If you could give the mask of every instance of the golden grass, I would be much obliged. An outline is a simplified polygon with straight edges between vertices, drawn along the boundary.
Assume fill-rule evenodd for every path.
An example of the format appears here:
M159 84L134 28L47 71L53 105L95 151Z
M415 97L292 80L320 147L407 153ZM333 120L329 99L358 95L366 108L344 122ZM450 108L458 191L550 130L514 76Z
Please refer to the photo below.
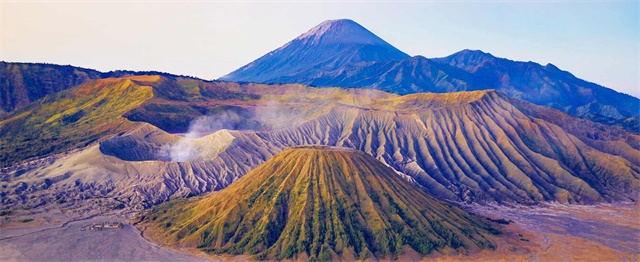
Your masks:
M41 103L30 106L10 117L0 123L0 160L4 165L14 161L47 154L61 152L74 148L81 147L103 138L110 134L127 130L131 127L131 123L120 117L126 112L138 107L153 97L152 87L140 85L132 80L153 80L159 78L145 77L133 77L129 78L114 78L97 80L46 98Z
M335 148L301 147L285 150L252 171L225 189L198 200L173 202L154 209L146 218L151 227L165 231L165 238L179 246L196 247L212 253L249 254L262 258L284 259L305 253L311 259L327 260L334 256L353 251L356 257L394 257L401 253L403 246L408 245L423 255L447 247L457 249L473 249L494 247L487 237L496 231L484 222L452 206L436 201L416 186L404 180L390 169L371 157L359 151Z

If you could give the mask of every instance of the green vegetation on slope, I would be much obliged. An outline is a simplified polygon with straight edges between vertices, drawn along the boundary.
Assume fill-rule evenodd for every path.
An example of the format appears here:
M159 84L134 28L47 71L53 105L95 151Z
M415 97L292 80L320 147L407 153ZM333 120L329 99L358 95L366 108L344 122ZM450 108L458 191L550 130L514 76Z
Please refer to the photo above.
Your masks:
M91 80L78 86L48 96L0 119L0 166L8 166L20 161L83 147L112 135L130 130L134 125L131 121L149 122L171 132L186 132L192 120L200 116L222 114L228 111L238 115L239 120L248 119L250 112L240 106L220 104L223 99L235 104L260 97L256 95L246 94L230 90L235 85L222 82L208 82L189 78L169 77L154 75L141 75ZM259 126L257 122L244 121L237 124L240 128L244 127L251 128Z
M330 260L335 256L362 258L373 257L397 257L406 246L424 255L445 248L461 249L494 248L487 236L498 233L488 223L453 206L435 200L417 186L406 181L389 168L368 155L355 150L319 147L305 147L285 150L258 167L236 182L221 191L193 201L178 200L156 207L144 219L154 230L160 230L167 240L181 246L196 247L211 253L250 254L260 258L284 259L305 255L312 260Z
M237 115L244 119L250 118L250 112L243 108L235 105L220 105L215 103L222 100L231 101L237 101L236 105L245 101L259 98L259 96L252 94L233 91L231 89L234 84L230 84L223 82L207 82L199 80L189 79L178 79L176 80L164 81L154 86L155 99L127 113L125 116L128 120L148 122L166 131L173 133L184 133L188 131L189 125L195 118L205 115L215 115L227 111ZM238 129L244 129L257 126L257 123L242 123Z
M137 82L138 80L153 81L159 81L158 77L140 77L135 77L116 79L103 79L89 82L76 88L64 91L46 98L0 121L0 163L2 167L17 161L85 146L105 136L126 130L131 123L120 117L126 112L142 104L153 96L152 88Z
M96 79L101 77L101 73L94 70L78 67L47 64L21 63L9 63L0 61L0 116L5 112L13 112L26 106L30 103L47 95L61 91L80 84L92 79Z
M27 106L31 103L48 95L54 94L61 91L69 89L96 79L131 76L158 75L167 78L177 78L201 81L189 76L179 76L161 72L151 71L137 71L119 70L107 72L101 72L91 69L67 65L61 65L42 63L31 63L9 62L0 61L0 116L8 113L10 114Z

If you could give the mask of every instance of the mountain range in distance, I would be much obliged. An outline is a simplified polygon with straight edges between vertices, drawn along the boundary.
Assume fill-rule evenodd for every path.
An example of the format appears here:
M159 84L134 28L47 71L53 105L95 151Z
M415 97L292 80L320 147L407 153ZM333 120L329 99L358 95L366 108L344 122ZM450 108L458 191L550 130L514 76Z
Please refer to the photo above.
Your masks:
M396 48L352 20L327 20L279 48L224 76L219 80L264 83L296 83L319 87L372 88L399 94L407 94L423 92L449 92L494 89L510 97L561 110L571 115L610 125L616 125L635 132L640 131L640 99L581 79L551 64L543 65L532 62L523 62L500 58L478 50L464 50L443 58L412 57ZM49 94L75 86L90 79L147 74L176 76L171 74L158 72L140 72L121 70L110 72L104 72L78 67L41 64L0 62L0 83L4 84L0 92L0 114L7 114Z
M558 109L573 115L602 123L618 125L634 131L640 130L640 99L581 79L550 64L544 66L533 62L520 62L497 57L485 52L472 50L464 50L443 58L435 58L431 59L420 56L412 57L394 47L354 21L347 19L327 20L281 47L222 77L221 80L267 83L298 83L321 87L373 88L400 94L407 94L421 92L445 92L495 89L507 96Z

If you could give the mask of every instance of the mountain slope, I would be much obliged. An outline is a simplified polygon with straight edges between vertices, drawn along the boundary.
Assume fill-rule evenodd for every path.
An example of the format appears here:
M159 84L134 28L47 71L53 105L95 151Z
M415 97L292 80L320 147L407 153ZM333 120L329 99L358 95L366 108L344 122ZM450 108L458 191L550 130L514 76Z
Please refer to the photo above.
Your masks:
M343 36L341 26L328 26L334 24L342 24L335 21L327 21L284 46L241 68L223 77L224 80L264 83L297 83L321 87L371 88L399 94L405 94L425 92L448 92L490 89L494 89L512 98L522 99L535 104L551 107L579 117L602 123L617 125L635 132L640 132L640 100L636 98L593 83L582 80L550 64L545 66L532 62L522 62L499 58L480 51L464 50L444 58L428 59L420 56L410 57L387 44L367 31L370 38L365 38L359 34ZM392 50L403 55L372 55L367 59L363 58L363 45L353 45L350 41L360 42L363 38L375 43L379 43L384 50ZM331 44L322 45L326 37ZM325 50L331 45L330 51Z
M242 93L230 89L237 84L198 80L192 78L167 75L141 75L91 80L78 86L49 95L15 112L0 119L0 167L6 167L27 159L41 157L83 147L95 142L104 140L116 134L131 130L136 127L131 121L142 121L149 122L173 132L187 132L190 122L202 115L233 114L239 122L248 112L239 106L247 100L256 99L256 95ZM251 128L258 124L253 122L243 122L236 125L228 121L226 128ZM225 99L233 102L220 105ZM119 71L118 73L128 74L131 72Z
M87 80L100 78L101 73L94 70L76 67L45 64L9 63L0 61L0 112L10 112L23 107L36 100L49 94L55 93L73 86L86 82Z
M406 245L424 255L444 248L465 249L494 247L487 237L496 231L483 221L452 206L441 203L429 196L417 186L403 179L392 170L368 155L352 149L317 147L305 147L284 150L250 172L243 178L221 191L202 198L186 202L171 203L156 208L147 215L146 221L155 229L166 233L165 237L171 242L187 247L195 247L212 253L251 254L261 258L286 259L301 254L309 259L330 260L336 256L353 256L357 258L397 256Z
M335 86L349 88L373 88L393 93L404 94L418 93L427 90L430 92L444 92L467 91L482 89L482 83L478 82L472 75L465 71L447 65L434 62L421 56L417 56L397 61L372 63L366 66L356 65L345 66L331 71L320 73L305 81L303 83L315 86Z
M271 85L204 82L190 79L173 81L162 78L159 82L143 82L153 91L153 97L123 115L136 113L136 122L116 117L127 124L127 129L107 136L83 150L46 160L43 164L19 165L2 176L7 185L0 190L4 207L12 209L65 201L72 203L83 194L93 194L120 200L128 206L148 207L175 197L197 195L224 188L284 148L302 145L327 145L354 148L373 156L424 188L432 195L456 201L538 203L542 201L555 201L569 203L588 203L640 199L640 136L622 129L575 118L559 111L508 98L494 91L480 91L439 94L415 94L402 96L366 89L309 88L297 85ZM190 122L195 123L212 120L211 128L197 136L166 133L172 123ZM11 145L11 136L3 136L5 142ZM190 132L189 124L178 133ZM175 115L175 110L189 114Z
M559 69L551 63L545 66L532 62L520 62L497 57L480 51L464 50L447 57L434 59L434 62L445 64L467 71L486 86L494 88L511 97L562 110L572 115L607 124L616 124L631 130L640 131L640 99L624 94L602 86L579 79L570 73Z
M41 157L49 154L63 152L71 149L85 146L115 133L124 131L131 127L131 123L127 122L122 116L126 112L137 107L153 96L151 87L145 84L161 80L159 76L140 76L131 78L111 78L91 81L74 89L66 90L47 97L39 103L30 105L7 117L0 120L0 166L7 166L18 161L34 157Z
M596 202L608 199L636 198L640 184L640 137L617 129L595 124L582 126L589 132L584 133L571 129L564 130L559 126L525 113L538 110L529 104L520 105L522 110L497 93L478 91L476 92L435 95L418 94L376 101L377 106L368 106L369 110L357 108L335 108L316 120L310 121L295 129L278 130L260 136L277 146L318 143L352 147L368 153L383 161L402 173L409 175L435 195L452 199L474 201L499 201L534 202L549 200L565 202ZM576 119L564 116L565 126L577 126Z
M17 111L33 102L46 96L52 94L77 86L91 80L114 77L118 77L140 75L158 75L170 78L181 77L190 78L185 76L178 76L161 72L147 71L135 71L121 70L106 72L101 72L91 69L67 65L62 65L38 63L20 63L0 61L0 116Z
M340 68L346 64L366 64L374 62L400 60L409 56L389 44L352 20L344 19L326 21L317 26L281 47L221 78L222 80L261 82L269 83L290 82L296 82L291 80L318 75L326 71Z

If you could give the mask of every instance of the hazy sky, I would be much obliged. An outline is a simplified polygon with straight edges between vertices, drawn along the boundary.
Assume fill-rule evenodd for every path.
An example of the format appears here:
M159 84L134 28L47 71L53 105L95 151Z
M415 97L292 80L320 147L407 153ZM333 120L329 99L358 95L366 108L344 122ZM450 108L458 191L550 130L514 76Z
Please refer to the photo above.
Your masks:
M587 80L640 97L640 1L581 1L577 2L539 1L520 2L512 1L482 1L383 3L308 3L300 4L281 2L216 3L212 2L145 2L129 3L85 2L49 3L7 2L0 0L0 61L43 62L81 66L105 71L114 69L155 70L196 76L207 79L217 78L282 45L326 19L347 18L353 19L398 48L412 55L423 55L427 57L442 57L463 49L479 49L499 56L516 60L533 61L543 64L552 63Z

